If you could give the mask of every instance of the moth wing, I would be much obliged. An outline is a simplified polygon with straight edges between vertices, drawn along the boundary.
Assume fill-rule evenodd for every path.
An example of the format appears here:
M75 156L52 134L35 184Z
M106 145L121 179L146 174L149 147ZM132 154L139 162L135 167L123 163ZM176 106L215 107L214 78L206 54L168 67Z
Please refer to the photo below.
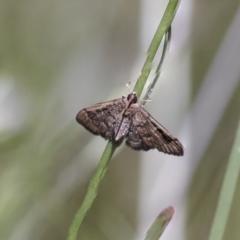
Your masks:
M170 132L159 123L142 107L138 105L132 105L131 108L136 108L132 111L134 112L129 129L129 134L128 132L126 144L130 147L136 150L142 150L147 151L155 148L164 153L173 155L182 156L184 152L183 147L179 140L173 136Z
M76 121L92 133L96 135L99 135L106 139L111 140L113 140L114 136L114 126L122 111L126 104L126 102L124 98L120 98L118 99L113 100L106 102L98 103L90 107L82 109L77 115L76 117Z

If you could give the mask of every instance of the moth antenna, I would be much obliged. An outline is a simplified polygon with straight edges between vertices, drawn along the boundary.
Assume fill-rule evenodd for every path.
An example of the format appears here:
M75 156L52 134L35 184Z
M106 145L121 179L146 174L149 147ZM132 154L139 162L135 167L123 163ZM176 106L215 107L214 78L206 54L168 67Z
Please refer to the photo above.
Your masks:
M138 101L143 108L146 102L151 102L151 99L147 99L145 100L140 100Z
M126 82L126 86L130 92L131 94L132 92L132 91L129 85L131 84L131 82L130 80L127 84Z
M129 90L131 94L133 91L130 87L129 85L133 84L131 83L136 83L137 81L137 79L133 80L135 81L129 81L126 85L126 86Z

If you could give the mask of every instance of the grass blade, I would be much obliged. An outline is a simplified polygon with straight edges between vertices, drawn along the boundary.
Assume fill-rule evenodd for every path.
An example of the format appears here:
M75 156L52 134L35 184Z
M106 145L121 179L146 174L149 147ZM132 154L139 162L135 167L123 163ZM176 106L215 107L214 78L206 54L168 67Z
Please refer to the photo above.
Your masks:
M157 240L159 239L166 228L173 216L175 211L173 207L169 207L165 209L159 214L159 215L153 223L149 229L146 236L145 240Z
M209 240L222 240L223 238L226 227L227 222L233 199L235 190L237 183L239 175L240 165L240 121L239 123L235 140L231 153L227 167L221 190L220 195L215 214L212 227L210 233Z

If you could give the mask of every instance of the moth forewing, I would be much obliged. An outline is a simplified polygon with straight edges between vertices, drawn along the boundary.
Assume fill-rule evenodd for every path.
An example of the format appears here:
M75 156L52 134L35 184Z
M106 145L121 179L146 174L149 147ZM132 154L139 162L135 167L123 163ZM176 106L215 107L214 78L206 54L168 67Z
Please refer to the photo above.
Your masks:
M165 128L147 112L144 108L140 108L141 113L145 119L148 131L150 133L148 138L151 139L151 145L150 147L156 148L160 151L161 151L165 153L180 156L184 155L183 154L183 147L182 145L177 138L176 138Z
M100 135L104 138L108 140L114 140L114 126L119 116L126 104L121 98L109 101L100 103L98 103L90 107L82 109L77 115L76 118L77 122L83 126L88 130L94 134L96 135Z

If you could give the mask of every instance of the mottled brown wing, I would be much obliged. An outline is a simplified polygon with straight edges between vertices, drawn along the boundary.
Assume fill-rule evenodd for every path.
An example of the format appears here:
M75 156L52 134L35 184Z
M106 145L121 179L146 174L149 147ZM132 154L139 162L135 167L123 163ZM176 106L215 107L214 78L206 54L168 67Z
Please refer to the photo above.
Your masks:
M128 146L136 150L142 150L147 151L155 148L162 152L173 155L182 156L184 152L183 151L183 147L177 138L176 138L166 129L159 123L142 107L137 104L135 104L130 107L130 109L133 113L132 119L130 125L126 143Z
M87 108L82 109L77 115L76 117L76 121L83 126L92 133L96 135L100 135L104 138L109 140L113 140L114 136L114 126L122 111L125 106L126 106L126 100L125 102L123 98L118 98L120 99L117 99L106 102L99 103Z

